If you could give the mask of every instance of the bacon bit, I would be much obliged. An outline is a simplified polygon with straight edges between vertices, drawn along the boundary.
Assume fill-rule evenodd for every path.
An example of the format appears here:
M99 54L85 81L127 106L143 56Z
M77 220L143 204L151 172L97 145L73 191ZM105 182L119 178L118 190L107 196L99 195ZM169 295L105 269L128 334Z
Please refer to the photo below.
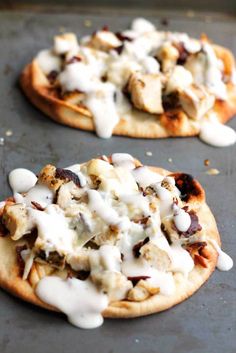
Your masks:
M181 42L179 43L175 43L174 45L178 51L179 53L179 57L177 61L177 65L184 65L189 55L189 53L186 49L184 45L185 44Z
M145 239L141 241L134 245L132 250L133 252L134 257L138 258L140 255L140 251L141 247L145 245L145 244L149 242L150 238L149 240L149 237L146 237Z
M113 49L120 55L122 53L124 46L123 44L119 46Z
M82 58L78 56L74 56L69 60L68 59L67 64L70 64L82 61Z
M116 32L115 34L118 39L123 42L123 41L127 41L131 42L132 40L133 39L129 37L124 35L120 32Z
M9 232L0 219L0 237L5 237L9 235Z
M163 106L166 111L171 111L169 110L175 109L179 107L179 94L176 92L174 92L163 96Z
M87 279L89 277L90 273L90 271L88 271L80 270L77 274L76 278L78 278L78 279L83 281Z
M74 182L76 186L81 187L80 180L78 176L78 175L73 172L69 170L60 168L56 168L55 177L63 180L64 179L68 181L72 181Z
M210 164L210 160L209 159L205 159L204 161L204 165L207 166L211 165Z
M163 18L162 20L161 18L161 25L164 26L168 26L169 24L169 20L167 18Z
M185 232L178 232L180 235L187 238L192 235L196 233L197 232L202 230L202 226L199 223L199 219L195 211L194 210L186 211L188 210L188 206L183 207L183 208L189 215L191 219L191 223L189 229Z
M109 29L108 25L104 25L102 28L102 31L109 31Z
M56 70L52 70L47 76L48 81L49 79L50 84L53 84L57 77L58 76L58 72Z
M205 268L209 267L207 266L207 262L205 258L202 256L196 254L195 256L194 254L194 261L195 265L199 265Z
M31 203L34 207L35 208L38 210L43 211L46 209L44 208L40 205L40 204L35 201L31 201Z
M24 272L25 264L25 263L21 255L21 253L22 251L27 249L27 245L22 245L20 246L16 246L15 251L16 249L17 264L18 262L19 268L19 275L21 278Z
M211 257L211 252L205 247L203 247L203 248L199 250L200 255L207 259L208 261Z
M145 280L150 278L150 276L130 276L132 277L128 277L127 276L128 280L132 281L132 282L134 286L141 280Z

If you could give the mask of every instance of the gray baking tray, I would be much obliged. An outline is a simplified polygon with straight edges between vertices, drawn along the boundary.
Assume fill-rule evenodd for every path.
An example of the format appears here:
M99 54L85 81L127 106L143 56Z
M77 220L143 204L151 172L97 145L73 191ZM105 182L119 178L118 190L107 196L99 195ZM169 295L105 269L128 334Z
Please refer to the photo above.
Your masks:
M1 72L0 89L0 137L5 138L4 145L0 145L0 194L1 200L10 194L6 176L11 169L22 166L37 172L45 164L49 162L61 166L67 166L77 161L81 162L100 154L110 154L116 151L129 152L147 164L158 165L170 170L181 170L196 176L206 190L208 203L216 217L221 234L224 249L236 260L235 196L236 174L236 146L218 149L205 145L196 138L180 138L160 140L149 140L114 137L109 140L99 139L92 133L75 130L55 123L48 119L25 99L18 86L18 76L23 67L34 55L37 51L50 45L52 36L62 30L73 30L79 35L84 35L105 24L116 30L128 26L132 17L144 13L138 9L128 15L123 11L106 11L105 14L83 11L71 13L34 12L25 10L21 11L5 11L0 13L0 68ZM231 271L224 273L216 271L207 283L191 298L170 310L159 314L132 320L106 320L103 326L94 330L80 330L68 324L64 316L39 309L21 301L0 290L0 353L7 353L53 353L73 352L120 353L126 352L133 353L236 353L236 284L235 280L236 266ZM154 16L148 16L159 28L189 32L192 36L198 36L203 31L218 43L231 48L236 55L236 21L234 17L221 14L214 15L196 14L192 12L174 14L161 11ZM220 175L212 176L206 174L205 158L210 160L210 167L219 169ZM84 24L86 19L91 21L91 27L87 28ZM228 124L236 129L236 118ZM12 136L5 136L9 128L13 132ZM161 20L168 17L168 26ZM145 154L149 151L153 152L151 157Z

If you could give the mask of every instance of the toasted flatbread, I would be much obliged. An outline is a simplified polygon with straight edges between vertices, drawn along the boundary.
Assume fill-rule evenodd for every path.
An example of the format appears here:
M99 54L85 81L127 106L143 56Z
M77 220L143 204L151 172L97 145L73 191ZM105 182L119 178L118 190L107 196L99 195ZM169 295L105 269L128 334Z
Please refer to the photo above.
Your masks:
M141 316L159 312L167 309L183 301L196 292L209 277L214 270L216 265L218 255L210 240L215 240L220 246L220 238L215 220L213 215L206 203L205 198L205 193L201 185L189 175L181 173L171 173L161 168L150 167L151 170L161 175L174 177L177 185L183 194L184 205L188 205L189 209L195 209L199 222L204 229L206 236L204 240L207 245L204 252L195 259L195 265L192 271L188 274L188 278L184 279L178 272L174 274L176 289L174 294L167 296L159 293L152 295L145 300L139 302L130 300L123 300L110 302L108 308L102 313L104 317L115 318L128 318ZM35 293L35 288L42 277L52 274L64 278L68 276L67 271L53 270L49 264L43 264L34 262L27 280L22 280L22 271L16 251L17 247L28 242L27 236L17 241L12 240L9 236L0 236L0 286L14 295L24 300L49 310L58 311L57 309L45 303L38 298ZM15 201L6 201L6 204L13 204ZM1 214L4 212L2 208Z
M162 92L160 97L158 98L158 90L155 86L150 86L149 91L142 93L142 90L136 92L136 83L140 81L139 76L133 86L129 85L130 77L138 73L134 70L130 70L130 76L123 80L123 86L119 87L115 85L119 94L123 95L130 105L130 110L126 113L118 112L118 121L114 123L113 129L108 134L102 133L107 123L99 128L90 109L86 104L86 99L82 98L77 99L78 91L61 86L60 80L56 79L52 81L49 74L45 74L39 64L39 61L37 57L29 64L25 68L20 77L20 83L23 90L26 95L32 103L49 117L59 123L83 130L93 131L97 131L98 135L104 137L109 137L111 134L128 136L136 138L164 138L173 136L194 136L199 135L201 127L202 120L207 119L213 112L220 123L225 123L235 115L236 111L236 88L234 76L235 67L234 56L228 49L220 46L211 44L205 37L200 43L206 43L213 49L215 57L214 60L220 60L222 67L214 76L221 75L220 85L224 85L225 97L218 96L213 94L215 101L206 108L197 118L199 106L196 113L188 109L185 109L180 101L179 94L183 95L186 89L182 87L172 89L171 95L178 95L177 101L170 105L164 104L164 99L169 95L165 93L166 87L176 65L184 67L182 63L175 62L172 68L164 72L160 71L156 73L150 73L140 64L143 71L141 79L148 80L156 75L162 76ZM91 55L96 56L96 52L107 54L107 49L102 46L99 50L94 46L93 38L94 34L85 46L92 50ZM205 100L212 98L204 91L209 89L203 82L199 87L199 81L194 78L193 85L197 84L198 88L202 86L197 94L203 95ZM157 89L156 97L161 100L159 108L156 107L155 102L150 103L150 97L155 89ZM186 47L185 51L191 58L198 54L186 52ZM64 68L60 72L72 63L64 62ZM145 95L141 102L139 94ZM177 42L181 44L181 34ZM125 39L123 39L122 46L126 45ZM159 61L163 68L163 63L159 57ZM109 66L105 75L109 74ZM178 82L185 80L180 77ZM156 113L155 109L160 109L160 111ZM118 71L117 76L122 75ZM148 57L153 59L153 55ZM154 108L149 105L155 105ZM106 82L111 83L108 79ZM132 60L127 57L127 60ZM83 93L82 88L80 93Z

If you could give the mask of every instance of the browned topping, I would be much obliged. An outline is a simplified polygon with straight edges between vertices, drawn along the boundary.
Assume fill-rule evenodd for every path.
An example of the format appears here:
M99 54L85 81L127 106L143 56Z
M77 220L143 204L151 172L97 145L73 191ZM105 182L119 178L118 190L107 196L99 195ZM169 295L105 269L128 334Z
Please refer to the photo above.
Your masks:
M104 25L102 28L102 31L109 31L109 29L108 25Z
M190 198L192 196L196 196L200 195L201 191L197 185L196 181L194 179L191 175L182 173L178 173L180 174L175 174L173 175L175 179L176 187L180 190L181 194L181 200L185 201L186 203Z
M186 49L184 45L185 44L181 42L179 43L174 43L174 47L175 46L179 53L179 57L177 61L177 65L184 65L189 55L189 53Z
M202 227L199 223L199 219L195 211L193 210L187 211L188 206L183 208L189 215L191 219L191 223L189 229L185 232L179 232L180 235L184 237L188 237L194 234L199 231L201 231Z
M210 160L209 159L205 159L204 161L204 165L207 166L211 165L210 164Z
M78 279L83 281L87 279L89 277L90 273L90 271L88 271L80 270L77 274L76 278L78 278Z
M195 265L199 265L205 268L207 268L207 260L210 259L210 255L209 251L206 249L207 243L205 242L200 242L202 241L186 245L186 249L190 254L194 261Z
M44 250L40 250L40 251L37 255L36 261L37 259L42 260L48 263L54 267L61 269L63 269L65 265L65 258L64 256L59 254L57 251L53 251L48 254L48 257L46 254Z
M78 56L74 56L66 62L68 63L66 64L70 64L74 63L79 62L83 59L82 58Z
M52 70L47 76L48 81L49 79L50 84L53 84L57 77L58 76L58 72L56 70Z
M35 208L38 210L43 211L46 209L42 207L39 203L35 201L31 201L31 203L34 207Z
M150 238L149 240L149 237L146 237L145 239L141 241L134 245L132 250L133 252L134 257L138 258L140 255L140 250L142 246L149 242Z
M2 222L1 218L0 220L0 237L5 237L9 235L9 232L5 226Z
M141 280L145 280L151 277L149 276L131 276L133 277L128 277L127 276L128 280L132 281L132 282L134 286Z
M21 255L21 253L22 251L27 249L27 245L25 244L26 245L16 246L15 250L16 248L16 253L17 261L19 268L19 276L22 277L24 271L25 265L25 263Z
M165 110L165 111L169 111L173 109L175 109L180 106L179 101L179 96L178 92L173 92L171 93L163 96L163 106ZM171 114L170 116L172 116Z
M120 55L122 53L124 46L123 44L119 46L113 49Z
M151 216L147 216L145 217L134 219L132 221L137 224L146 225L150 217Z
M118 32L114 34L116 35L116 36L119 40L123 42L124 41L132 41L132 38L129 37L124 35L120 32Z
M80 187L81 186L79 177L78 176L78 175L73 172L69 170L60 168L56 168L55 177L63 180L65 179L67 181L72 181L74 182L76 186Z

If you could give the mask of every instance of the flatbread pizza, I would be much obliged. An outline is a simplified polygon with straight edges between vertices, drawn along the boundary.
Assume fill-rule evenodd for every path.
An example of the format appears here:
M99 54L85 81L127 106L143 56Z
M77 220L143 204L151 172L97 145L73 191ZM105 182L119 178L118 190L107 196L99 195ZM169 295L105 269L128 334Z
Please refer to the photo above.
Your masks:
M140 18L133 21L130 30L114 33L106 27L78 41L75 34L67 33L55 36L53 48L40 51L31 63L27 65L21 76L20 81L23 90L31 102L48 116L58 122L72 127L96 132L99 137L108 138L113 134L145 138L161 138L173 136L189 136L200 135L204 141L214 145L232 144L236 141L235 133L220 124L228 121L236 113L236 87L235 60L233 54L227 49L214 44L205 36L198 40L191 38L185 33L158 31L155 26L146 20ZM214 136L209 136L214 130Z
M92 328L102 325L103 317L114 318L131 318L159 312L167 309L191 296L209 277L217 265L222 271L232 268L232 261L220 248L221 243L215 220L205 200L205 192L201 186L192 176L182 173L171 173L161 168L144 166L128 154L115 153L110 157L96 158L82 164L76 164L65 169L49 165L45 166L37 177L31 172L25 169L16 169L10 173L9 182L15 194L0 204L0 286L15 295L38 306L51 310L64 312L72 324L84 328Z

